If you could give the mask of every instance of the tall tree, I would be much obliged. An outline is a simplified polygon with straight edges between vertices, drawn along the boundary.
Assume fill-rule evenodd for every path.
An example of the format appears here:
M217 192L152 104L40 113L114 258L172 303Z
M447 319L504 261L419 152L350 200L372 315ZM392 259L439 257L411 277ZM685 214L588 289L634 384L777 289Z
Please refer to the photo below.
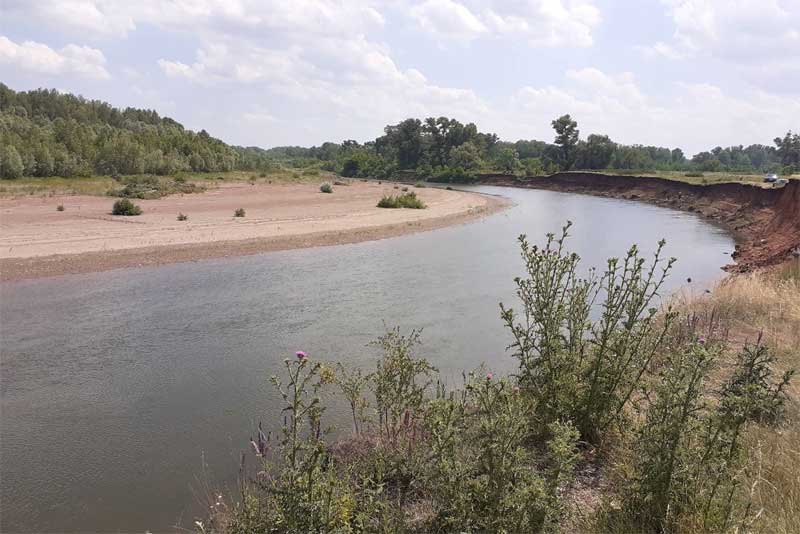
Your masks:
M782 164L785 166L790 166L794 169L800 169L800 134L794 134L790 131L782 138L775 138L774 141L777 147L777 152Z
M562 167L565 170L570 170L575 162L576 156L576 152L579 136L578 123L571 118L568 113L551 122L551 124L556 133L555 144L559 146L561 151Z

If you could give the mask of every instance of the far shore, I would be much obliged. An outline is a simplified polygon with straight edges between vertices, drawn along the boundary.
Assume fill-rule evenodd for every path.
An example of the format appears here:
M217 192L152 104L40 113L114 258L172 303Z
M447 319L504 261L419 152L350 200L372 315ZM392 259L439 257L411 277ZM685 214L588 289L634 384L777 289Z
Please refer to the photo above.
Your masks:
M143 210L143 215L128 217L110 215L113 197L77 195L40 197L29 196L0 200L0 281L10 281L252 254L280 250L350 243L385 238L462 223L496 212L510 205L506 199L473 193L435 188L410 188L426 203L427 209L384 209L375 207L382 195L402 193L397 183L352 181L348 186L335 186L333 194L320 193L319 184L261 184L233 183L199 194L172 195L154 200L134 200ZM245 209L245 217L233 217L237 208ZM188 221L177 221L178 213L188 215Z

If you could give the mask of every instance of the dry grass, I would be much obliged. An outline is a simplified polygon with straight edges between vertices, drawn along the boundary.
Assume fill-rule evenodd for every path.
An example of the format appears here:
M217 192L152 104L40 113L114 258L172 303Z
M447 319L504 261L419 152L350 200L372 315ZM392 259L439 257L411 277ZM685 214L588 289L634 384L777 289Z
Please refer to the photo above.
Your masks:
M746 341L753 341L763 332L763 340L777 357L776 376L789 369L800 369L800 266L791 265L776 273L742 275L727 279L706 296L678 296L677 303L679 307L702 314L717 313L722 327L728 328L734 349ZM749 513L751 520L757 517L752 526L752 531L774 534L800 533L800 384L796 376L788 391L790 396L786 420L778 430L767 428L755 428L748 437L752 453L750 458L748 491L751 502Z
M671 304L683 314L693 314L706 319L713 316L717 331L726 331L731 348L728 352L731 362L722 361L711 381L717 383L726 378L735 353L746 342L754 342L762 333L762 340L778 359L774 375L779 376L789 369L800 369L800 262L774 272L732 276L723 281L709 293L694 294L686 293L674 295ZM750 454L747 470L748 481L741 496L740 513L747 519L733 527L735 533L792 534L800 533L800 376L790 383L786 419L779 428L757 427L752 429L747 437ZM637 525L613 522L625 519L605 512L614 509L613 490L627 478L626 471L633 462L629 444L620 441L614 445L603 463L602 473L590 474L584 481L579 475L578 482L571 492L571 516L563 530L568 534L628 534L639 531ZM678 532L688 534L704 531L699 527L684 523Z
M110 190L119 188L120 184L109 176L72 177L71 178L53 177L42 178L30 177L11 180L0 179L0 198L27 196L87 195L104 196ZM238 171L215 173L203 173L183 172L171 177L182 177L188 181L212 189L216 184L228 182L269 183L313 183L335 178L332 173L315 169L302 169L280 168L268 172Z
M91 177L83 177L65 178L59 177L37 178L23 178L11 180L0 180L0 197L39 196L72 195L105 195L108 190L120 186L109 176L93 176Z
M708 172L701 172L702 176L686 176L687 171L656 171L634 170L630 171L624 170L603 169L595 171L574 171L577 172L595 172L605 174L617 175L650 176L683 182L703 185L732 182L737 183L748 183L757 184L766 187L772 186L763 182L764 174L760 173ZM781 176L787 178L800 179L800 177L796 174L791 176ZM688 174L696 174L689 171Z

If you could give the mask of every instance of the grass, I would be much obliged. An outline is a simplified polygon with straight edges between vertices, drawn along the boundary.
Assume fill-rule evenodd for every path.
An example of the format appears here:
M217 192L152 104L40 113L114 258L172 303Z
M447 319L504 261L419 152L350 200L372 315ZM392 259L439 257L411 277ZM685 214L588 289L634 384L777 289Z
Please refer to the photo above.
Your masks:
M120 184L110 176L97 176L65 178L61 177L25 177L12 180L0 179L0 198L27 196L37 196L44 197L51 196L74 195L106 196L109 192L120 188ZM253 184L260 183L318 183L320 178L334 180L335 174L324 171L313 173L300 173L293 169L280 168L255 174L251 171L233 171L221 173L207 173L183 172L168 176L158 177L162 180L172 179L210 189L218 187L222 184L244 182ZM143 178L147 175L124 176L123 180Z
M329 193L327 194L333 193L333 189L332 185L328 182L324 182L320 187L320 192L325 193Z
M760 273L731 277L721 283L708 294L697 296L679 296L676 301L679 307L701 314L716 313L721 327L729 331L734 345L740 345L746 341L753 341L762 333L763 340L778 358L776 374L780 374L789 369L800 369L800 262L794 262L775 273ZM751 515L759 515L756 532L783 534L800 532L800 436L800 384L795 380L789 387L790 400L785 423L776 431L765 428L757 428L749 434L748 439L754 452L749 459L749 496L752 501Z
M181 213L180 212L177 216L177 221L187 221L188 219L188 215Z
M623 170L603 169L601 170L572 171L575 172L587 172L614 175L650 176L699 185L704 185L722 183L750 183L763 185L764 173L708 172L667 171L649 170Z
M206 187L193 182L187 181L183 176L173 177L161 177L150 175L148 176L134 176L121 178L119 181L122 185L122 187L109 190L107 195L126 198L147 199L154 199L178 193L186 194L197 193L205 191Z
M773 272L731 276L722 281L708 293L683 292L673 296L670 303L679 312L713 320L718 332L727 332L730 348L711 376L713 383L721 382L730 370L735 352L747 342L754 343L762 334L762 340L778 358L773 372L778 376L790 369L800 369L800 261ZM738 495L738 509L746 512L748 526L737 525L731 532L787 534L800 532L800 401L800 384L794 379L788 389L789 398L785 420L777 429L755 425L745 437L749 452L744 490ZM624 478L626 470L634 461L630 444L622 441L606 454L603 476L599 477L590 470L572 492L571 516L563 530L566 534L628 534L641 532L640 526L622 521L610 523L602 511L606 507L616 508L618 503L609 497ZM682 525L676 534L708 533L701 526L691 523Z
M234 217L241 218L245 217L246 213L245 209L243 208L237 208L234 213Z

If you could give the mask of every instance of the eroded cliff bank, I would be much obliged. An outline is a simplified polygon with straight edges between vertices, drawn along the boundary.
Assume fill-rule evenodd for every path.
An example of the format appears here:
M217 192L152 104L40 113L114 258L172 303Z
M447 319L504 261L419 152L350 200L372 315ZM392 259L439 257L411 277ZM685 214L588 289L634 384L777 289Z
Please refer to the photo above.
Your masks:
M493 174L479 175L479 184L544 189L642 201L662 206L693 212L717 222L729 230L737 241L736 249L732 255L736 263L726 266L726 270L733 272L745 272L783 263L800 254L800 180L791 180L786 186L779 188L766 188L744 183L729 183L698 185L654 177L618 175L578 172L568 172L545 177L519 178L512 175Z

